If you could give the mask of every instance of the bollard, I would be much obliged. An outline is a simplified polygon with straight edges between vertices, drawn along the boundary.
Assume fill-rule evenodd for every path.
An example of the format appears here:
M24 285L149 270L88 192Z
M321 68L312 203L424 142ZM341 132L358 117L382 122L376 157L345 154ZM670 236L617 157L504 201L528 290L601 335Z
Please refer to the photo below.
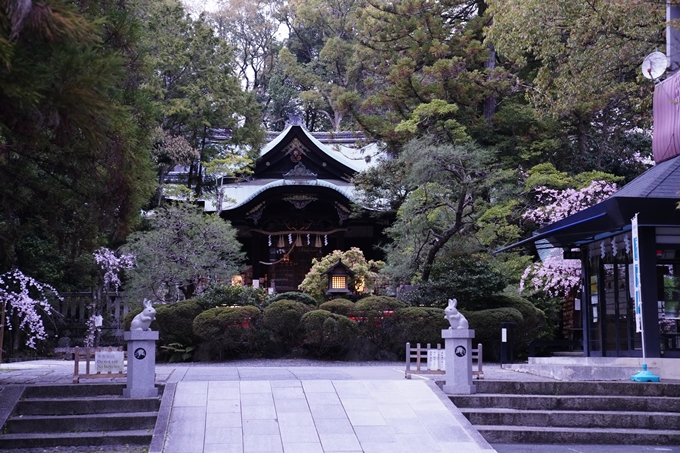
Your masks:
M500 360L500 366L507 363L509 364L513 362L513 344L514 328L516 327L516 323L508 322L503 322L500 324L501 328L501 337Z
M127 386L123 390L123 396L130 398L138 398L157 397L159 393L155 385L155 354L156 342L159 337L158 331L144 330L134 330L132 331L124 332L124 338L127 343L128 358L127 373Z

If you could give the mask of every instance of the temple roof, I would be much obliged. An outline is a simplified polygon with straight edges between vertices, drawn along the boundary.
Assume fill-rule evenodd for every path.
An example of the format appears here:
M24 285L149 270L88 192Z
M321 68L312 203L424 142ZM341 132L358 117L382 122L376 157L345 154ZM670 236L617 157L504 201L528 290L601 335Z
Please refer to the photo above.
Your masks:
M355 201L355 186L349 181L353 175L375 165L380 159L382 154L378 146L374 144L358 148L347 146L348 138L343 134L344 144L335 143L325 144L300 125L289 125L286 129L263 147L255 164L255 170L250 180L225 184L222 211L228 211L241 207L251 202L260 195L270 190L283 187L306 191L315 191L321 188L333 190L351 202ZM209 212L217 210L216 200L205 200L204 209Z

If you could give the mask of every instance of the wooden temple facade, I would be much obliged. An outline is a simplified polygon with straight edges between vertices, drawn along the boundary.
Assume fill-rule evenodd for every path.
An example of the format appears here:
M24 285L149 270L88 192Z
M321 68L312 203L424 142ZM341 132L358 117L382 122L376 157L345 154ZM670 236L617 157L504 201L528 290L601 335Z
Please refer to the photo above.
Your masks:
M352 148L339 143L325 144L299 124L292 124L265 146L256 162L254 173L248 180L229 183L225 187L221 216L235 227L249 261L248 271L242 276L243 284L269 288L273 292L295 291L311 268L313 258L319 258L336 250L347 250L352 247L359 247L368 259L381 258L381 254L375 247L380 241L383 227L366 210L353 215L354 185L350 182L353 175L375 163L376 146L371 146L361 149ZM205 211L217 211L216 206L206 202Z

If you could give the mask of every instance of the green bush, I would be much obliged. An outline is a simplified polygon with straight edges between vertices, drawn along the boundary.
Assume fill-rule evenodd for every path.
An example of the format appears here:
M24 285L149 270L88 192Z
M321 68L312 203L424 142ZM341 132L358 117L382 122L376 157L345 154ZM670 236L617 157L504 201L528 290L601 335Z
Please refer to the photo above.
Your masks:
M318 303L315 298L305 293L300 292L290 291L291 292L286 292L275 295L267 301L270 304L277 301L284 300L289 300L299 302L309 306L316 307Z
M286 349L299 345L302 339L301 317L312 309L309 306L299 302L291 300L279 300L272 303L264 309L261 322L262 327L271 333L275 339L281 342Z
M338 314L349 317L354 310L355 306L355 303L349 300L343 299L335 299L331 301L325 302L319 306L319 309L329 311L332 313Z
M500 308L509 307L518 310L522 316L522 320L513 331L513 347L515 357L525 357L528 353L528 346L531 341L535 339L544 338L550 335L550 331L544 312L536 307L528 300L518 296L514 296L497 295L488 298L484 300L484 304L490 308Z
M398 341L398 352L403 355L405 347L405 343L409 341L413 347L418 343L424 346L429 343L433 346L438 343L443 343L441 331L449 327L448 321L444 318L445 314L443 309L431 307L409 307L396 310L394 321L395 341Z
M324 310L314 310L303 315L301 322L304 333L304 346L311 352L318 357L325 357L336 358L350 348L354 343L357 337L358 329L356 323L351 320L347 317Z
M212 284L202 293L198 297L207 307L228 306L252 306L261 307L265 302L267 298L266 290L261 288L254 288L247 286L236 286Z
M249 306L240 307L217 307L204 311L193 320L193 331L195 335L205 342L209 350L211 358L222 358L226 356L234 356L240 353L256 350L258 346L257 342L258 332L257 325L261 312L257 307Z
M205 306L200 300L194 299L190 299L170 304L158 305L154 306L156 313L156 320L151 323L150 328L159 332L159 346L166 346L172 343L177 343L187 346L195 344L197 339L193 333L193 329L192 325L194 318L204 310ZM139 308L129 312L124 318L124 330L129 331L133 318L143 310ZM164 357L160 354L159 358Z
M401 301L391 297L385 296L369 296L356 302L354 312L359 313L373 311L394 311L401 308L405 308L409 305Z
M392 352L400 349L399 345L401 342L398 338L398 330L395 330L395 311L399 309L408 307L405 303L393 298L385 296L370 296L360 300L354 305L354 309L349 316L357 322L359 330L359 335L366 339L371 341L374 345L381 349Z
M476 311L464 314L468 320L470 328L475 330L475 337L472 341L474 346L482 342L484 350L484 359L496 362L500 357L501 330L500 325L503 322L512 322L516 323L518 327L515 331L523 324L524 319L521 312L515 308L508 307Z

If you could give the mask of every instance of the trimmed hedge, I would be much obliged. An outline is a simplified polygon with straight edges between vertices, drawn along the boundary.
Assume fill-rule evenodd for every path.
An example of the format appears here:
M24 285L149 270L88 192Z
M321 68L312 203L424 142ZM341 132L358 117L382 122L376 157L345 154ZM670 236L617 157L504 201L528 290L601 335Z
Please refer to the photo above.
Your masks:
M407 304L395 298L384 296L368 296L368 297L361 299L355 303L355 313L358 313L370 311L394 311L399 309L408 307Z
M270 304L277 301L284 300L289 300L299 302L312 307L317 307L318 303L315 298L305 293L300 292L290 291L291 292L286 292L275 295L274 297L268 300L269 305Z
M400 309L407 308L406 304L394 298L383 296L370 296L357 301L349 317L358 323L359 331L359 335L368 340L381 349L392 352L399 349L400 344L398 331L395 327L395 311Z
M444 318L445 314L443 309L431 307L410 307L396 310L394 324L395 336L399 343L399 351L402 355L405 348L405 343L410 342L412 346L420 342L421 345L443 343L441 332L443 329L447 329L450 325L446 319Z
M225 306L253 306L260 307L265 303L267 296L266 291L262 289L245 286L217 285L210 285L206 290L197 297L200 300L208 307Z
M299 345L302 339L301 317L312 309L309 306L299 302L291 300L279 300L270 304L264 309L261 322L262 327L267 330L287 349Z
M256 306L244 306L240 307L217 307L204 311L193 320L193 333L208 345L211 357L217 357L222 358L223 355L235 355L242 352L255 350L259 347L257 343L258 333L256 326L261 312Z
M544 312L536 307L528 300L518 296L513 296L497 295L485 299L485 304L490 308L500 308L509 307L517 310L522 314L522 319L514 330L513 335L513 347L515 357L526 356L528 351L528 345L532 340L545 337L549 335L549 328L546 317ZM496 326L498 333L498 338L500 338L500 327ZM500 322L517 322L512 320L504 320Z
M517 332L524 322L524 319L521 312L515 308L508 307L483 310L474 312L464 313L469 323L470 329L475 330L475 337L472 341L474 345L481 343L483 344L485 360L498 361L500 357L500 351L501 333L500 324L503 322L512 322L516 323L518 327L515 331Z
M355 343L358 332L357 324L347 317L324 310L314 310L307 313L302 317L301 323L304 333L304 346L312 353L318 357L327 356L332 358L336 358L349 349Z
M345 316L349 317L354 310L355 306L355 303L349 300L343 299L337 299L322 303L319 307L319 309L328 311Z

